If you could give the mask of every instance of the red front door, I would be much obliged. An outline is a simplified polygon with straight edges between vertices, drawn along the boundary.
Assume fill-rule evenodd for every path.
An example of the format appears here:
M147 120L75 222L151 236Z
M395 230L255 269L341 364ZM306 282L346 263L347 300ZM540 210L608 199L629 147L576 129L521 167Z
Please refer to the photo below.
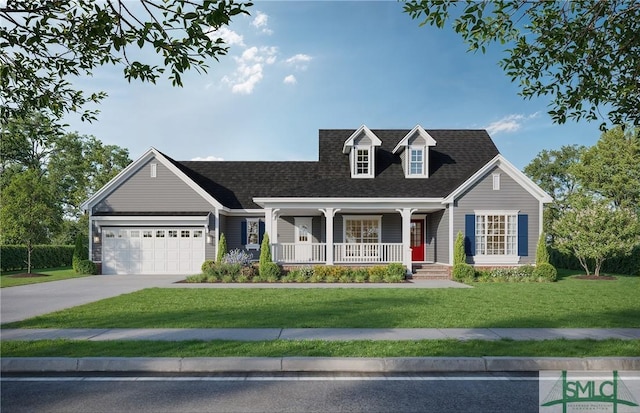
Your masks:
M424 229L424 220L411 220L411 241L412 261L425 261Z

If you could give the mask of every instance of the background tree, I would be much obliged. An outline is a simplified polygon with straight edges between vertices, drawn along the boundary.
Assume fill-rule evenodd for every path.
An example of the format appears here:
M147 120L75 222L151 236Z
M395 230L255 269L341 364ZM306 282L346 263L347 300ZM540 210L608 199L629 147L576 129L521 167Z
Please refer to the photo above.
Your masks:
M0 210L0 226L2 230L0 234L0 243L9 244L23 244L27 246L28 255L27 266L27 272L31 274L31 254L35 245L48 243L53 233L61 223L62 213L46 176L33 169L28 169L16 175L2 192L2 206Z
M640 44L640 3L626 0L543 1L513 0L497 0L489 2L470 0L465 2L430 0L407 0L404 9L412 18L422 20L421 25L431 25L441 28L451 19L454 31L460 34L471 50L484 52L487 45L494 43L506 45L506 56L499 64L511 79L519 82L521 95L526 98L547 95L552 96L549 113L555 123L563 124L568 119L601 119L603 112L613 124L631 123L640 126ZM451 10L459 6L463 10Z
M216 30L230 23L232 16L244 13L251 3L236 3L232 0L205 1L177 0L140 0L136 2L121 0L96 1L92 0L63 1L59 0L10 0L0 3L0 102L0 118L4 121L12 117L23 117L34 111L43 111L48 118L58 119L66 112L79 112L88 102L97 102L106 96L103 92L86 94L71 85L72 78L79 76L90 76L96 67L106 64L117 64L123 67L125 78L154 82L167 70L173 85L182 85L181 75L187 70L206 71L210 60L226 54L228 49L216 34ZM155 58L143 61L141 49L152 51ZM83 119L94 119L95 111L85 110L82 114Z
M586 189L594 192L600 196L613 202L616 207L627 207L634 208L640 213L640 130L632 128L625 128L617 127L604 133L595 145L589 148L581 154L580 162L571 166L571 171Z
M553 226L556 221L569 206L568 200L580 187L577 177L573 174L573 167L580 162L580 157L587 147L575 145L562 146L559 150L542 150L524 169L524 173L528 176L544 190L553 197L552 203L546 204L544 210L543 230L550 236L552 244L555 237Z
M34 178L28 183L36 186L48 196L34 196L34 202L50 202L55 204L55 213L59 215L55 221L44 220L43 224L51 222L56 224L45 230L47 237L42 242L48 242L71 245L78 233L88 234L88 221L79 208L80 204L131 162L126 149L111 145L104 145L94 137L81 136L77 134L65 134L44 115L37 113L26 118L11 118L1 129L2 155L1 159L2 171L0 182L3 198L0 208L8 217L19 213L19 209L4 211L9 197L8 187L12 185L21 185L27 192L21 196L30 195L24 181L17 179L27 172ZM3 242L10 243L12 238L2 237ZM16 217L17 222L24 222Z
M595 200L590 196L579 194L571 198L571 209L565 212L556 224L557 241L561 250L573 253L589 276L590 272L590 262L594 263L594 275L599 276L602 265L606 259L618 255L629 254L640 241L640 227L638 218L634 212L627 208L616 208L607 200Z

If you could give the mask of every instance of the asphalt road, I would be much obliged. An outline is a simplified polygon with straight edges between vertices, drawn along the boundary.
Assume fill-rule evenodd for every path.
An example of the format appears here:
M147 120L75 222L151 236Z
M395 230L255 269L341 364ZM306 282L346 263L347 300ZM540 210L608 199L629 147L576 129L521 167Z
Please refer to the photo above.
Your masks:
M472 374L401 376L253 376L177 377L2 377L1 409L3 413L24 412L264 412L434 412L443 413L462 412L466 413L479 412L495 413L506 412L538 412L538 387L537 374L520 373L516 375L476 375Z

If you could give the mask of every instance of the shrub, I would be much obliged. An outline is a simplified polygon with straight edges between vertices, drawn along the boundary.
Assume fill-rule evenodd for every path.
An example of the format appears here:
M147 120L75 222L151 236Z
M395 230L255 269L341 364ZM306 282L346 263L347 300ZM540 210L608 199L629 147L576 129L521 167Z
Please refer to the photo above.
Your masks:
M207 275L203 273L200 274L190 275L186 277L185 281L188 283L203 283L207 281Z
M261 266L264 264L273 262L271 252L269 237L267 233L265 233L262 240L259 261L259 265Z
M77 234L76 238L72 260L72 267L76 273L81 273L78 266L79 262L84 260L88 260L88 245L85 245L85 241L86 237L81 234Z
M260 266L259 272L261 280L268 282L277 282L279 279L281 274L281 270L277 263L270 262L266 262Z
M460 264L466 263L466 255L464 241L464 237L462 232L458 232L454 244L454 266Z
M201 266L201 269L202 273L206 273L207 271L211 269L215 266L215 262L212 260L205 260Z
M402 264L398 263L390 263L387 267L387 273L384 278L385 282L396 283L403 282L405 278L406 273L405 268Z
M464 263L453 265L453 280L465 282L473 281L475 277L475 270L472 265Z
M231 283L235 281L234 276L230 274L225 274L224 276L223 274L221 281L224 283Z
M353 281L357 283L363 283L367 282L369 278L369 274L367 269L365 268L357 268L359 269L354 269L352 272Z
M32 268L49 268L67 266L72 265L74 249L74 246L70 245L54 246L56 245L35 245L33 249L31 258ZM0 245L0 270L4 271L19 270L26 269L27 259L27 247L23 245Z
M251 278L250 278L246 275L242 273L237 277L236 282L241 283L247 283L251 281ZM245 268L247 267L242 267Z
M550 257L549 252L547 248L546 241L546 236L544 232L542 232L539 238L536 251L536 266L545 263L549 263Z
M241 266L248 266L251 264L252 256L245 251L239 249L235 249L224 255L221 263L228 264L238 264Z
M254 277L258 275L258 271L256 267L253 265L248 265L250 266L241 267L240 270L240 276L242 276L249 280L253 279Z
M93 275L97 274L97 266L90 260L81 260L76 263L77 268L76 272L80 274L86 274Z
M374 266L368 268L368 276L369 282L374 283L378 283L384 281L387 272L387 268L383 266Z
M540 263L533 271L533 276L539 279L552 282L556 281L557 277L557 272L556 268L552 265L548 263Z
M227 253L227 247L226 238L224 234L225 233L222 233L219 240L217 253L216 262L220 263L221 262L222 262L224 257Z
M340 266L333 266L330 265L326 266L315 266L313 269L313 274L310 279L311 282L324 282L333 283L338 282L340 278L346 274L348 275L350 271L348 268Z

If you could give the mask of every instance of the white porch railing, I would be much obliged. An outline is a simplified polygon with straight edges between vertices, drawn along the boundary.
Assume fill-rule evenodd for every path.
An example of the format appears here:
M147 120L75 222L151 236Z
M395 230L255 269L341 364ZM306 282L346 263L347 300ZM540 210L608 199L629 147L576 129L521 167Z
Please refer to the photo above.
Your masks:
M403 245L400 243L380 243L376 244L346 243L338 243L333 245L334 251L334 263L378 263L403 262ZM327 245L323 243L303 244L289 243L272 244L272 253L274 261L282 263L326 263L326 251Z
M272 244L272 253L274 262L289 263L326 263L326 244L324 243L301 244L291 243L280 243L276 244Z
M334 261L337 263L372 263L403 262L403 243L380 243L376 244L364 243L338 243L334 245Z

